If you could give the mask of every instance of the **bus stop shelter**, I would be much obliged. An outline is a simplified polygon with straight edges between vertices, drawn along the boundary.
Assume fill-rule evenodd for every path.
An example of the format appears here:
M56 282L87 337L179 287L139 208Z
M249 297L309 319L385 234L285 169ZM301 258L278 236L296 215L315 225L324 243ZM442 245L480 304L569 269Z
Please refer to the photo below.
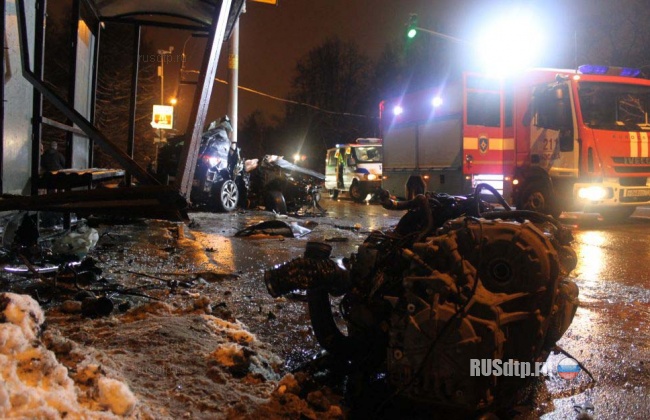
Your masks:
M82 54L73 37L71 70L73 83L66 98L59 96L43 79L47 0L1 0L5 18L3 25L7 54L2 56L2 66L5 70L5 85L0 92L3 106L0 149L3 180L10 179L11 185L3 183L0 210L21 210L75 212L81 210L94 213L122 214L173 219L187 219L186 211L194 173L202 129L206 119L222 44L227 40L243 9L245 0L67 0L72 11L73 33L81 33L81 25L94 36L90 37L93 41ZM139 56L140 28L147 26L201 32L207 34L207 43L191 108L187 133L175 185L162 185L132 158L135 138L135 116L138 64L133 65L133 81L130 98L129 132L126 150L113 143L94 125L94 107L97 85L97 62L101 47L100 29L107 21L133 25L136 33L132 61L137 64ZM93 170L92 148L97 145L120 166L113 173L127 178L123 188L107 189L85 189L49 188L44 195L39 178L39 165L42 128L46 125L67 131L72 157L82 163L79 172L85 184L92 185L94 176L107 176L106 172ZM49 101L68 121L56 121L43 117L43 100ZM77 102L85 93L88 108L81 112ZM61 176L61 182L70 187L70 177ZM88 74L74 74L80 68L88 68ZM91 61L84 67L75 62L83 59ZM88 81L86 86L79 86L79 80ZM131 178L137 179L137 186L132 186ZM50 177L49 182L56 182L57 177Z

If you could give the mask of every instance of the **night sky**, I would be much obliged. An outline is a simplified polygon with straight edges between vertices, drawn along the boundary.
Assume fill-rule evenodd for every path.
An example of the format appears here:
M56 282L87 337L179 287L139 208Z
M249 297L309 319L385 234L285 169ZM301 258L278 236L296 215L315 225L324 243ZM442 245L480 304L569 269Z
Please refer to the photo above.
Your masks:
M388 0L280 0L277 6L249 1L240 22L239 84L278 97L287 97L297 60L330 37L353 41L371 58L376 58L387 44L405 36L405 29L411 13L418 14L420 27L431 28L437 23L436 30L464 39L475 39L479 29L493 17L513 7L514 2L465 0L449 1L415 0L404 1ZM259 109L267 115L283 115L284 103L239 90L240 122L254 110ZM548 20L549 34L557 39L567 32L567 7L563 6L563 13L558 13L549 2L544 2L544 9L539 9L540 20ZM215 119L226 112L227 87L216 82L209 119ZM186 52L188 59L187 66L198 68L205 41L193 39L187 42ZM563 64L560 57L573 43L562 44L556 41L552 54L547 54L541 64L545 66L557 66ZM155 47L166 49L171 45L180 54L188 34L182 33L154 43ZM177 72L178 64L170 62L165 69L168 80L164 93L171 97L175 90L172 73ZM217 78L227 79L227 45L223 45ZM188 106L180 102L179 107Z

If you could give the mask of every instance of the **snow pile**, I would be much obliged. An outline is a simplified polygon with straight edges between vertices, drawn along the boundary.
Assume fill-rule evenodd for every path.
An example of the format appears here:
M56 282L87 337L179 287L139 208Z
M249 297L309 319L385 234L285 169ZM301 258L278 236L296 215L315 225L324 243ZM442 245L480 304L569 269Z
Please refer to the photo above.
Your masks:
M254 334L246 330L246 326L238 321L232 322L213 316L203 316L203 317L214 331L220 335L224 335L234 342L242 344L247 343L251 343L258 340L257 339Z
M100 377L97 384L98 390L98 402L104 406L108 407L113 413L124 416L130 414L134 409L137 402L136 398L130 390L127 385L117 380L105 377Z
M209 356L219 364L226 367L240 366L246 363L246 356L243 347L235 343L225 343L218 346L216 350Z
M102 376L100 366L93 366L89 363L80 370L79 377L85 379L88 385L92 385L86 393L92 398L86 398L81 390L69 376L67 368L58 362L53 352L47 350L38 337L45 317L37 302L28 296L2 292L0 296L0 418L29 418L104 418L108 419L131 414L134 410L137 401L127 386L121 382Z
M281 359L257 340L256 336L247 330L247 327L238 321L230 322L211 315L201 315L208 325L223 341L208 356L209 362L226 368L233 376L241 377L251 374L262 377L266 380L275 381L279 379L278 370L282 363Z
M321 385L305 372L299 372L295 374L287 373L278 383L267 404L261 407L254 413L259 418L293 418L316 419L343 419L347 417L341 405L343 397L335 394L329 387Z
M21 329L25 338L31 340L36 339L40 331L40 327L43 323L45 318L44 314L37 302L28 296L9 293L4 293L0 295L0 322L13 324Z

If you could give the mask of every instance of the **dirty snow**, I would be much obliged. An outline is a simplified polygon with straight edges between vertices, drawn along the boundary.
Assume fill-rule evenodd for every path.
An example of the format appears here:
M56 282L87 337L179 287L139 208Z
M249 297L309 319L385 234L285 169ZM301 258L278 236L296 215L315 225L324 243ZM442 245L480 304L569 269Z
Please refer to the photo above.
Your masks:
M58 361L53 352L47 349L38 337L45 318L37 302L29 296L3 292L0 296L0 358L0 417L5 418L59 418L63 417L108 419L128 415L134 411L137 400L126 384L116 379L106 377L98 372L95 376L96 381L89 381L82 386L85 390L70 377L68 369Z
M183 224L149 220L139 224L98 226L99 241L88 253L103 270L100 280L89 284L53 283L51 279L15 279L4 283L8 290L54 299L42 308L28 295L15 298L23 309L8 306L2 322L0 371L4 383L0 387L0 417L109 419L115 418L162 419L299 418L322 419L343 417L341 396L314 382L308 374L286 374L286 353L296 340L313 348L315 341L308 327L300 325L306 317L302 303L270 298L255 273L236 271L228 237L206 235L198 231L187 231ZM76 298L79 288L112 300L116 307L108 317L89 317L80 312ZM276 257L282 259L301 252L305 243L301 242L287 244ZM251 253L242 256L256 259L255 267L266 268L270 262ZM232 313L245 314L246 324L239 321ZM312 357L305 352L297 361ZM241 227L232 224L232 232Z

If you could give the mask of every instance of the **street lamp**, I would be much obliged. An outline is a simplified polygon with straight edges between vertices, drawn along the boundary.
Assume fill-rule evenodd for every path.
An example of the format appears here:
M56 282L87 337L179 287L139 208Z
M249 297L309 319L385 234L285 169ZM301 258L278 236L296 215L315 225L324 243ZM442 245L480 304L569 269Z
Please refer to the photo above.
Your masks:
M158 75L160 78L161 92L160 90L161 96L160 105L165 105L164 96L164 70L165 56L173 54L174 47L170 45L169 50L159 50L157 51L160 56L161 62L160 66L158 66ZM163 141L164 135L164 130L161 128L159 128L159 137L157 141L155 141L155 146L154 167L157 171L157 161L158 157L159 145Z
M476 25L477 32L473 42L424 28L418 26L417 14L411 14L407 30L407 37L411 39L421 32L449 41L466 45L476 49L478 64L488 72L501 75L531 66L542 52L544 47L543 33L538 22L542 21L538 13L534 15L532 10L522 9L513 9L509 12L501 14L499 19L490 19L485 21L493 23L489 25Z
M173 53L174 47L170 45L169 50L158 50L158 53L161 57L161 64L158 68L158 76L160 77L161 81L161 100L159 104L164 105L165 101L164 100L164 71L165 55L170 55Z
M544 33L539 22L543 21L538 14L533 14L531 10L521 9L513 9L508 13L502 14L499 19L490 20L491 24L482 27L476 35L477 40L476 45L477 54L479 61L488 72L502 75L530 67L544 54Z

